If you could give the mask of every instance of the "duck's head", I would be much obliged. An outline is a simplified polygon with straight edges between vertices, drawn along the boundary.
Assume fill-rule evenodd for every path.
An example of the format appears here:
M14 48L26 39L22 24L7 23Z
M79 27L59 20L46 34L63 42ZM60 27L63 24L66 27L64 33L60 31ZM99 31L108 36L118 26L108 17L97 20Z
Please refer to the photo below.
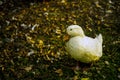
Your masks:
M83 29L79 26L77 25L72 25L68 26L67 30L67 34L73 37L76 36L84 37L85 36L84 33Z

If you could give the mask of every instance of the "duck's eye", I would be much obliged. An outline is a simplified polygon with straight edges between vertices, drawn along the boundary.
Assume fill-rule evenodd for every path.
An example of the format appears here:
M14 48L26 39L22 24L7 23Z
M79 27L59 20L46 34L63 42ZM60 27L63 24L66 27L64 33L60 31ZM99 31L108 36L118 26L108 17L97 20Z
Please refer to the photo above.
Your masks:
M72 29L69 30L72 31Z

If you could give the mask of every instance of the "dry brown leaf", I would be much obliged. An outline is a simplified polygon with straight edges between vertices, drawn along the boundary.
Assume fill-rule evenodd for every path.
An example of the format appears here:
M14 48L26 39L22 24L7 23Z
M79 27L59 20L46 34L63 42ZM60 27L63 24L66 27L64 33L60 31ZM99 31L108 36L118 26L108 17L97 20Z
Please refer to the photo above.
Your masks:
M35 42L32 38L33 37L27 36L26 37L27 41L32 44L36 43Z
M60 77L61 75L62 77L63 73L62 69L57 69L55 72L59 74Z
M78 75L75 75L73 79L74 80L78 80Z
M42 46L44 43L42 40L39 40L39 46Z
M50 57L47 55L46 54L46 59L49 61L51 61Z
M60 29L56 29L56 34L61 34L61 30Z
M68 41L69 39L69 35L64 35L63 37L63 41Z
M31 65L24 68L24 70L26 70L28 72L33 69L31 68L34 66Z
M120 72L120 68L118 68L119 73Z
M86 28L90 31L91 31L93 30L89 27Z
M88 78L81 78L81 80L91 80Z

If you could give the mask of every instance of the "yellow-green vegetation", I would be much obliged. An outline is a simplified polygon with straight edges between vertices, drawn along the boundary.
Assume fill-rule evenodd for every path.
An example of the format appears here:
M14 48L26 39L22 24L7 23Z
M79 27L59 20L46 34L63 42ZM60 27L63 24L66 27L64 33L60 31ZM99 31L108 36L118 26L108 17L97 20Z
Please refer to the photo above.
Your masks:
M35 0L31 2L26 0L0 0L0 56L0 80L39 80L37 79L46 80L120 80L120 34L119 30L120 24L120 17L119 13L120 9L120 1L115 0L55 0L47 1L45 0L42 2ZM94 33L101 33L103 36L103 55L99 61L90 66L81 62L79 71L72 68L76 66L77 61L66 55L65 47L65 43L68 38L66 35L66 28L72 24L77 24L81 26L84 30L88 36L94 37L97 35Z

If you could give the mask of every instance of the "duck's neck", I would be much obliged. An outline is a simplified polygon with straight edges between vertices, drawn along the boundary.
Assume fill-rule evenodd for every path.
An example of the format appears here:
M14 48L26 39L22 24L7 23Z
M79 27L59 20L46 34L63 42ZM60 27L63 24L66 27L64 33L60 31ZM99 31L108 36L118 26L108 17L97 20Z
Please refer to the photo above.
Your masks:
M74 37L78 36L83 38L84 37L86 36L83 34L73 34L75 35L71 35L71 37Z
M83 34L82 34L77 35L81 37L85 37L85 36L84 32Z
M78 30L77 32L77 36L84 37L85 35L83 31L84 30Z

